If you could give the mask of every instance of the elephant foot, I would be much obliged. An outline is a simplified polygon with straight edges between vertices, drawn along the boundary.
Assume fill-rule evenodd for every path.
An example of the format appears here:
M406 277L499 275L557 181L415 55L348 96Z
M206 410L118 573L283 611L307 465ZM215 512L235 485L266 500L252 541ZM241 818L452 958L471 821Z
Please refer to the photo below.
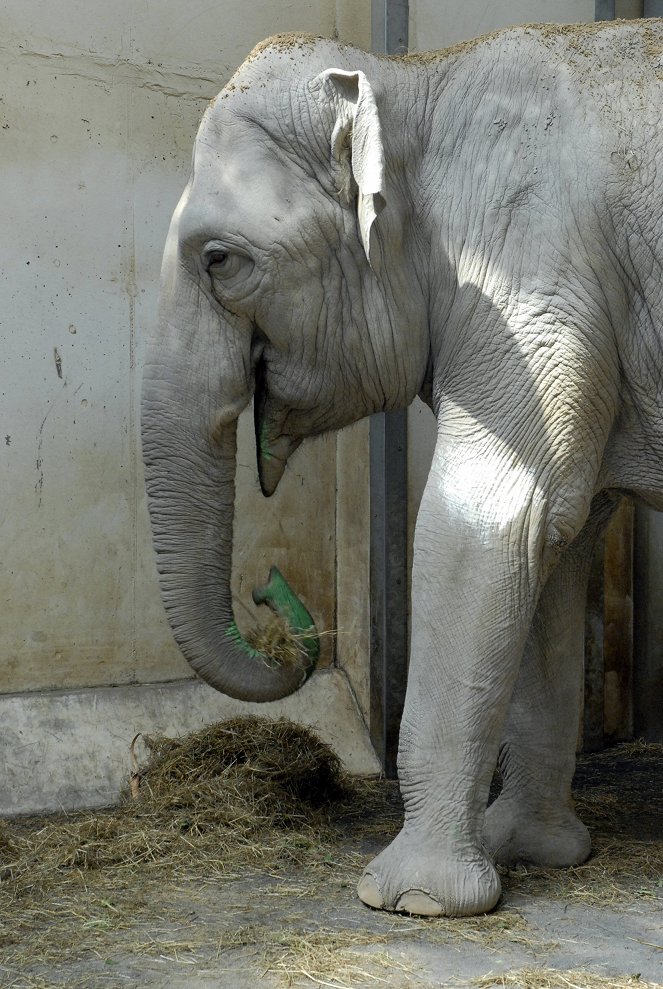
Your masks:
M373 908L424 916L465 916L489 912L494 908L500 897L501 883L494 867L479 849L469 849L460 854L446 854L440 845L402 831L392 843L370 863L358 885L358 896L364 903Z
M591 848L591 840L587 829L568 806L551 807L542 803L538 806L524 800L516 795L512 797L503 794L487 809L484 827L484 840L487 848L496 863L508 867L524 864L561 868L580 864L588 858Z

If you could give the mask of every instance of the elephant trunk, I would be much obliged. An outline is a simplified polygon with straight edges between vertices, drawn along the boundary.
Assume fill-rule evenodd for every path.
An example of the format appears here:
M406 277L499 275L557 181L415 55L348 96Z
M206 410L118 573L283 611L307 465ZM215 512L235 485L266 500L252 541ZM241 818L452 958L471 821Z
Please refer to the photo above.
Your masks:
M182 267L164 263L159 331L148 352L143 386L142 437L149 511L162 596L173 634L184 656L202 679L230 697L250 701L272 701L294 692L307 679L317 663L319 645L310 615L275 568L266 587L254 592L254 599L282 615L302 644L301 662L284 665L250 647L239 632L233 616L231 584L237 417L251 397L250 347L240 343L247 335L233 334L233 327L219 326L219 315L189 279L184 285Z

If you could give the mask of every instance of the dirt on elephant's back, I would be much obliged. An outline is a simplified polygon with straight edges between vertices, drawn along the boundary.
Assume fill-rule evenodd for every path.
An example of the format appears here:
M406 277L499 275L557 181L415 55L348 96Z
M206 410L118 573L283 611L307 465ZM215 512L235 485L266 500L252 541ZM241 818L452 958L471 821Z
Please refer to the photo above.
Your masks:
M551 49L563 46L569 59L577 64L583 57L596 69L601 69L604 54L606 62L616 60L631 68L641 54L646 56L656 69L660 68L659 59L663 49L663 20L649 18L649 23L642 21L618 20L589 23L559 24L553 23L528 23L502 29L461 42L444 49L427 52L413 52L403 56L395 56L407 63L426 65L466 54L478 48L506 43L511 44L530 38L537 40Z

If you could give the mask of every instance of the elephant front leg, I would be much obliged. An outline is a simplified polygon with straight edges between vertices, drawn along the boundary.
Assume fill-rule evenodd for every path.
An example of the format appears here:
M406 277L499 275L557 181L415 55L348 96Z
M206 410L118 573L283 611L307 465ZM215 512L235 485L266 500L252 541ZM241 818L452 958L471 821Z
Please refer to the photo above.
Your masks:
M493 462L475 454L474 464L465 457L455 468L453 455L439 445L417 522L412 594L412 640L410 668L399 750L399 775L405 810L404 828L392 843L367 868L357 890L361 899L372 907L422 914L468 915L492 910L500 896L500 880L482 845L482 828L491 777L496 763L500 736L538 592L545 537L544 505L527 474L501 465L502 482Z
M508 715L498 761L504 782L500 796L487 810L484 832L486 845L498 863L509 867L521 863L560 868L585 862L592 846L588 831L576 815L571 791L581 710L586 590L594 547L616 504L611 496L597 498L584 529L565 553L545 586L536 611Z

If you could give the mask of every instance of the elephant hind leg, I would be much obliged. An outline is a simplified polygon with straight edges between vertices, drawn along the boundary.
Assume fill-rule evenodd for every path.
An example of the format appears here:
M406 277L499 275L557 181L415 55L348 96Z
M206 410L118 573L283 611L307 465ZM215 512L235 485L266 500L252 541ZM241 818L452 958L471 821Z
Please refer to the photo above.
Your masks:
M596 497L589 519L575 541L567 548L541 593L508 713L498 761L503 778L503 791L486 813L483 838L496 863L508 866L524 863L561 868L581 863L588 857L592 846L589 833L575 813L571 790L581 709L586 589L594 548L614 508L615 500L608 495Z

